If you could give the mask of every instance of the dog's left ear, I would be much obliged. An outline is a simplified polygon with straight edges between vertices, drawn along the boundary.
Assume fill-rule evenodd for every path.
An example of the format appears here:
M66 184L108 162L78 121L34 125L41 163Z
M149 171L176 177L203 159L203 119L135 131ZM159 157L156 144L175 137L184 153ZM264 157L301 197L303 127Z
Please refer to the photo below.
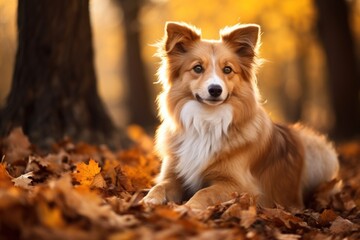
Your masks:
M221 30L220 33L222 41L228 44L235 49L236 53L241 57L248 57L252 58L256 55L258 48L260 44L260 26L256 24L238 24L231 27L227 27Z

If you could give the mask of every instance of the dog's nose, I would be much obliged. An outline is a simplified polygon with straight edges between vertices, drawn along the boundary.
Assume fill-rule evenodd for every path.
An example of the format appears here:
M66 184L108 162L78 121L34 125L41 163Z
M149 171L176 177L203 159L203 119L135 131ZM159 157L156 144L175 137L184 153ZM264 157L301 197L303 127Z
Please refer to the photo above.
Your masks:
M221 95L222 91L222 87L219 85L215 84L211 84L208 88L208 90L209 94L213 97L219 97Z

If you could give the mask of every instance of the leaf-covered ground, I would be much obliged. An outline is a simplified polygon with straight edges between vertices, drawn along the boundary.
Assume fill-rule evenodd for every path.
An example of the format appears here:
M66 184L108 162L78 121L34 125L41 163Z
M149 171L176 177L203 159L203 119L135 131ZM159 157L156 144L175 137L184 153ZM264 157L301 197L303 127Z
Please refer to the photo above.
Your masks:
M44 155L32 145L20 129L14 130L7 138L0 140L0 155L2 159L0 165L0 239L176 239L350 239L360 239L360 142L349 142L338 146L340 157L343 186L340 192L330 198L326 197L335 182L322 186L304 211L290 213L279 207L273 209L257 208L254 199L246 194L234 194L232 200L209 208L201 212L194 212L189 209L171 203L165 206L151 207L145 208L137 203L151 186L153 177L158 173L160 162L152 152L152 139L136 127L131 127L128 133L137 143L134 147L114 153L104 146L94 146L83 143L74 144L70 141L64 140L53 147L51 154Z

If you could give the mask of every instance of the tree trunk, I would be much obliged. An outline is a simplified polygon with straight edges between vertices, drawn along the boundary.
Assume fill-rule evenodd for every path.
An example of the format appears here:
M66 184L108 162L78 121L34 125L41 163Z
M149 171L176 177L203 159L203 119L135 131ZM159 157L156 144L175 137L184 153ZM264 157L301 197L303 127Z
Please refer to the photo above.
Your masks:
M335 127L332 134L337 138L347 138L357 136L360 132L360 109L359 94L360 80L356 65L355 51L349 25L348 12L345 0L314 0L318 10L318 20L319 36L326 53L328 76L331 92L331 96L335 114Z
M115 128L104 107L98 95L93 60L92 38L89 11L89 0L63 0L59 1L37 0L18 0L18 46L11 90L7 100L7 104L0 114L0 134L5 135L14 127L21 126L32 141L38 144L46 145L67 135L75 140L84 140L92 142L108 142L114 136Z
M128 106L129 106L130 123L133 123L141 125L145 127L153 127L156 123L156 119L153 110L154 101L153 100L150 93L149 84L146 73L144 64L141 55L141 46L140 42L141 38L140 31L139 14L144 0L118 0L117 1L121 8L123 13L123 24L125 32L125 39L126 63L125 65L127 77L127 81L129 89L129 93L127 97Z

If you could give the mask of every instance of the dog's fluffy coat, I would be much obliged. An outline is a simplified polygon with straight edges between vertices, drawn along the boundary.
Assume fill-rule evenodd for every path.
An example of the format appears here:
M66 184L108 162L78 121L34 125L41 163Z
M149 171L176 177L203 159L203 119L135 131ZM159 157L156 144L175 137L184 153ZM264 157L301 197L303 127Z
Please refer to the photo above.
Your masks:
M193 208L203 208L229 199L233 192L247 192L257 197L259 205L272 206L277 203L289 208L302 208L306 197L320 184L336 177L339 167L336 154L332 146L321 136L299 125L286 126L273 123L260 104L255 74L260 62L257 56L260 43L260 29L258 25L251 24L228 27L220 31L221 40L202 40L198 28L182 23L166 23L164 40L159 44L159 54L162 60L159 70L159 82L164 86L158 100L162 123L157 132L156 142L158 151L163 160L160 174L157 183L143 200L144 204L160 204L170 201L179 203L188 198L187 205ZM215 93L211 92L219 88L222 90Z

